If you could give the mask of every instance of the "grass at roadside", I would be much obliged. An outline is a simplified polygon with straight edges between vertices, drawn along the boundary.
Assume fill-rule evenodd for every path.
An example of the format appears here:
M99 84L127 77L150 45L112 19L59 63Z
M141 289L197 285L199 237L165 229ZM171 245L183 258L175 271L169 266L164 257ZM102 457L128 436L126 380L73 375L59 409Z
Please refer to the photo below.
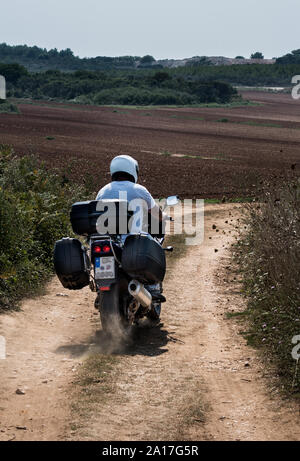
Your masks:
M248 299L248 306L244 314L248 324L248 329L245 335L250 345L257 347L263 352L267 362L274 366L280 387L288 394L300 398L300 372L297 368L297 362L292 356L292 350L300 341L295 339L300 333L300 286L299 282L300 266L300 179L286 184L278 190L267 191L260 202L249 206L245 221L247 228L246 232L242 234L236 248L236 258L243 276L244 292ZM297 348L293 351L297 356Z
M172 440L191 440L195 433L195 427L198 433L200 427L206 423L207 416L211 408L205 398L205 387L203 383L196 380L195 381L188 383L185 396L178 405L180 410L178 417L176 428L174 432Z
M16 308L23 297L35 294L49 278L53 270L53 248L56 240L71 234L69 218L69 210L72 203L81 198L87 196L84 187L69 183L61 173L50 172L33 157L16 158L11 148L7 146L0 146L0 292L0 310Z
M94 353L87 358L79 368L75 379L73 382L73 391L71 408L72 414L72 418L71 429L74 433L78 431L84 431L86 421L93 412L97 411L97 405L103 405L107 397L115 392L116 388L116 376L112 379L112 374L116 375L116 366L119 361L118 356L112 355L106 355L99 353Z

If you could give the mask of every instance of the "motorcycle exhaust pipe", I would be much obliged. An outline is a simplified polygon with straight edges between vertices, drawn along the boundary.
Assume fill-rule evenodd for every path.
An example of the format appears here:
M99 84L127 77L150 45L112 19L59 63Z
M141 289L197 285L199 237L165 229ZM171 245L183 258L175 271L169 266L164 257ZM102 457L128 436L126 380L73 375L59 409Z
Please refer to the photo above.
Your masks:
M132 296L144 307L150 307L150 306L152 302L152 296L149 292L144 286L144 285L136 280L132 280L129 284L128 286L128 290L131 296Z

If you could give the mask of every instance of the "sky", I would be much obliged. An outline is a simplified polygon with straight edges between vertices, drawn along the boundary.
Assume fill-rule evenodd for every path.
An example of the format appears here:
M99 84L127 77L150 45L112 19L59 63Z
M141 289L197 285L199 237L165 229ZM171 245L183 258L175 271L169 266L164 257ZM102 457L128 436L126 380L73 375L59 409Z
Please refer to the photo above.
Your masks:
M234 57L238 55L249 57L252 52L261 51L266 58L283 55L294 49L300 48L300 43L296 38L299 26L300 0L146 0L0 0L0 43L5 42L11 45L23 44L39 46L43 48L72 49L75 55L82 57L132 55L136 56L153 55L156 59L171 58L179 59L195 56L221 56Z

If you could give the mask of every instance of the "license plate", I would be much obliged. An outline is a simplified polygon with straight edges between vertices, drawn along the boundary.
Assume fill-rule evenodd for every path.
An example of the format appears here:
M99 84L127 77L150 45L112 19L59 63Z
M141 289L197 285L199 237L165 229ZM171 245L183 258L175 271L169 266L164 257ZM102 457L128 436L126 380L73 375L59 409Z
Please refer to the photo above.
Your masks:
M95 278L98 279L111 279L115 278L115 261L113 256L111 257L99 257L95 258Z

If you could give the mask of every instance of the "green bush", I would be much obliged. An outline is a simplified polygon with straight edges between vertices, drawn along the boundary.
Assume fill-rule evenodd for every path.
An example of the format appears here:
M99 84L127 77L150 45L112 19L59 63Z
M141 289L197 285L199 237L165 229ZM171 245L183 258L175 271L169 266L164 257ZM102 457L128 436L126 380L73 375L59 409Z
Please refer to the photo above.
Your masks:
M57 239L70 234L69 211L71 203L86 196L84 189L66 182L59 174L50 173L32 157L16 158L12 150L5 146L0 146L0 290L0 309L7 309L15 307L21 298L35 292L47 278L53 269L52 253L54 244Z
M21 65L17 63L9 63L11 64L0 63L0 74L4 76L9 83L16 83L22 76L27 75L27 72L26 68Z
M14 104L8 101L0 99L0 113L14 113L18 114L19 112L19 111L18 107Z
M151 89L143 88L125 87L123 88L119 88L103 90L97 93L93 98L93 102L100 105L104 104L121 105L162 105L166 104L175 105L190 104L195 102L195 98L189 94L173 90L165 89Z
M283 385L286 389L294 392L300 389L300 371L295 375L296 362L292 357L291 353L293 348L292 339L295 335L300 335L300 180L296 180L287 184L279 190L268 192L264 195L262 203L249 206L249 212L247 218L248 229L246 234L242 236L238 246L238 260L243 273L245 291L249 299L247 312L250 320L250 328L247 336L251 343L263 349L271 361L277 366L278 374L282 379Z

